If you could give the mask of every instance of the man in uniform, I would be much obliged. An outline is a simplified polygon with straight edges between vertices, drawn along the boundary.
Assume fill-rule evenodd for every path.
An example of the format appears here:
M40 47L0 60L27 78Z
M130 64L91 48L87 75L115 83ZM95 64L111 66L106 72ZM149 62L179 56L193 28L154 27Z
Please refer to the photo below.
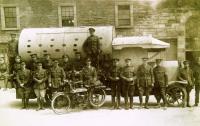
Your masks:
M12 83L12 86L15 87L16 87L17 82L16 81L16 77L17 73L21 68L21 58L18 54L15 58L15 60L13 66L11 70L11 77L12 81L11 79Z
M5 89L3 89L4 91L7 90L8 84L8 66L6 62L5 63L5 59L4 55L1 54L0 57L0 80L3 80L3 82L4 83L0 84L0 89L3 88Z
M155 91L154 89L155 93L155 96L157 100L158 106L159 107L160 107L160 103L161 97L164 103L164 108L165 110L167 106L166 95L166 87L168 83L168 77L166 73L166 69L162 66L160 65L162 60L163 59L156 59L156 67L154 67L153 72L154 77L155 81L155 86L154 84Z
M136 76L135 72L134 67L131 66L131 59L127 58L128 59L125 59L126 66L123 67L121 71L120 76L122 79L123 84L122 87L122 92L124 97L125 103L125 109L129 109L128 102L128 96L130 100L130 109L132 109L133 105L133 99L135 88L135 84L134 86L135 82Z
M81 71L84 65L83 60L82 62L81 53L79 52L75 52L75 58L72 64L72 69L76 71Z
M112 100L112 104L114 109L119 109L120 103L121 85L120 87L120 70L119 63L119 59L113 59L113 64L109 71L108 76L111 82L111 90ZM115 97L117 97L117 104L115 101Z
M47 70L49 70L52 66L53 64L51 59L50 54L44 54L44 59L42 65L43 63L43 68Z
M82 79L85 87L86 86L90 86L96 84L97 80L97 73L95 67L91 66L91 59L88 58L86 61L86 66L83 68L82 73Z
M189 66L189 62L188 61L184 61L183 64L184 64L184 68L182 68L179 70L178 79L178 80L183 81L187 81L186 92L187 90L187 107L191 107L189 102L190 100L190 93L193 88L194 82L193 72L190 68Z
M63 68L58 65L58 61L56 60L55 60L52 68L50 69L49 76L48 81L49 79L49 85L51 89L52 94L53 93L59 91L60 85L61 87L64 83L65 76L65 72L64 72Z
M16 90L18 90L19 94L22 99L22 103L23 105L22 109L28 108L29 94L30 96L31 88L30 82L31 78L30 80L31 75L30 70L26 69L26 65L25 62L21 62L21 68L17 73L16 77L17 83Z
M46 90L46 84L45 82L48 78L46 70L42 68L42 63L38 62L37 65L37 69L33 71L33 78L34 86L33 84L34 91L37 97L37 102L38 106L37 111L40 110L44 109L43 106L44 108L43 104L44 105Z
M31 54L30 57L31 55L31 59L28 65L28 67L31 71L35 71L37 68L37 64L39 61L37 55L38 54Z
M8 43L8 53L10 68L11 68L10 71L11 72L12 67L14 63L15 57L17 54L18 56L18 41L16 39L16 34L12 33L11 34L11 39Z
M142 107L143 101L143 94L145 93L146 98L145 99L145 108L148 109L148 106L149 94L153 85L154 81L153 75L153 71L152 67L147 64L147 62L148 58L143 58L143 64L138 67L137 74L137 84L139 91L139 97L140 103L140 107Z
M94 28L89 28L89 31L90 35L85 41L83 45L83 49L89 59L90 58L92 61L92 65L96 67L98 67L99 63L99 57L101 52L100 45L99 37L95 35L94 36L95 30Z
M193 106L198 106L199 102L199 98L200 86L200 57L198 57L197 63L194 68L194 78L195 82L194 80L195 86L195 105Z
M62 56L62 60L60 61L59 66L63 68L65 72L67 80L68 79L70 78L70 74L69 76L71 69L72 71L72 66L69 59L69 56L65 54L65 55Z

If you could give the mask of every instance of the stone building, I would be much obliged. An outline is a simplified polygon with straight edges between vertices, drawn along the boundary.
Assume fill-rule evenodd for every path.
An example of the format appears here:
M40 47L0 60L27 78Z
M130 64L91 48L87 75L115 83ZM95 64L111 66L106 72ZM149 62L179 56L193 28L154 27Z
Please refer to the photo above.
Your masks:
M193 51L194 51L190 44L186 44L189 42L198 43L198 36L191 35L187 35L187 30L190 31L190 27L195 24L189 19L192 17L196 19L196 11L191 9L175 8L169 8L157 9L151 6L151 0L0 0L0 38L1 48L5 50L6 44L10 38L9 33L16 33L20 34L20 31L24 28L32 28L55 27L64 27L71 26L69 27L82 26L114 26L117 36L130 36L151 35L154 37L169 43L171 44L171 47L165 51L167 60L183 60L188 57L188 59ZM198 47L195 51L199 52Z

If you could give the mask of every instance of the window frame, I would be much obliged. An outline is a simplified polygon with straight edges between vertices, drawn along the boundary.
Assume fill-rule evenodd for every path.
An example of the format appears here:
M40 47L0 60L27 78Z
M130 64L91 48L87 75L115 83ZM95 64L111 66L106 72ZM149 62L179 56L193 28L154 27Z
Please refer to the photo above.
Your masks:
M73 27L77 26L77 17L76 8L76 4L74 3L68 3L66 4L60 4L58 8L58 15L59 23L59 27L71 27L69 26L62 26L62 15L61 8L67 6L73 6L74 12L74 26Z
M19 30L20 28L20 20L19 11L19 7L15 5L1 5L1 24L2 30ZM8 28L6 27L5 16L4 8L6 8L7 7L15 7L16 9L16 23L17 27L15 28Z
M133 4L132 3L122 2L118 2L116 3L115 4L115 24L116 28L129 28L133 27ZM125 26L119 25L119 14L118 16L119 12L119 6L123 5L121 6L126 5L128 5L130 8L130 25L123 25Z

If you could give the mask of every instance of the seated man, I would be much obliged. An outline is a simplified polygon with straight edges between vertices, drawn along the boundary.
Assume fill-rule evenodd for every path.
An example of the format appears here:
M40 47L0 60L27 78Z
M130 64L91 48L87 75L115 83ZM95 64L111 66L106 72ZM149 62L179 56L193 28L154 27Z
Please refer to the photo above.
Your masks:
M97 78L97 73L95 67L91 66L91 61L92 60L88 59L86 61L86 66L83 68L82 73L82 79L85 87L86 86L90 86L98 83Z
M50 70L48 79L49 81L49 85L51 89L52 94L53 93L59 91L60 86L63 84L64 84L65 74L64 70L63 69L63 68L58 65L58 61L56 60L55 59L53 66Z

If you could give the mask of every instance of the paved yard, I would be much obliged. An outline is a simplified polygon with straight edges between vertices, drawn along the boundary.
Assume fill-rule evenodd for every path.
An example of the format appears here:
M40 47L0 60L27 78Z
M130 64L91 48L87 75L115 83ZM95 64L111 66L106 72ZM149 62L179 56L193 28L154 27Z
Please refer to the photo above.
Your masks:
M10 89L6 91L0 91L0 126L26 126L24 125L33 126L85 126L83 125L90 126L108 126L106 125L113 126L132 126L136 125L141 126L200 126L200 107L188 108L168 108L167 110L159 109L155 108L155 98L151 97L150 99L152 107L148 110L144 109L139 109L136 103L133 110L123 110L125 109L117 110L110 110L111 103L110 102L110 97L108 96L106 100L107 101L103 108L96 110L85 110L72 112L64 115L55 115L51 109L47 109L40 111L35 111L37 105L35 99L30 101L31 107L29 110L21 110L21 101L15 99L15 90ZM135 97L134 100L137 104L139 102L137 97ZM192 98L191 101L192 105L194 102L194 98ZM192 92L192 96L194 96L194 92Z

